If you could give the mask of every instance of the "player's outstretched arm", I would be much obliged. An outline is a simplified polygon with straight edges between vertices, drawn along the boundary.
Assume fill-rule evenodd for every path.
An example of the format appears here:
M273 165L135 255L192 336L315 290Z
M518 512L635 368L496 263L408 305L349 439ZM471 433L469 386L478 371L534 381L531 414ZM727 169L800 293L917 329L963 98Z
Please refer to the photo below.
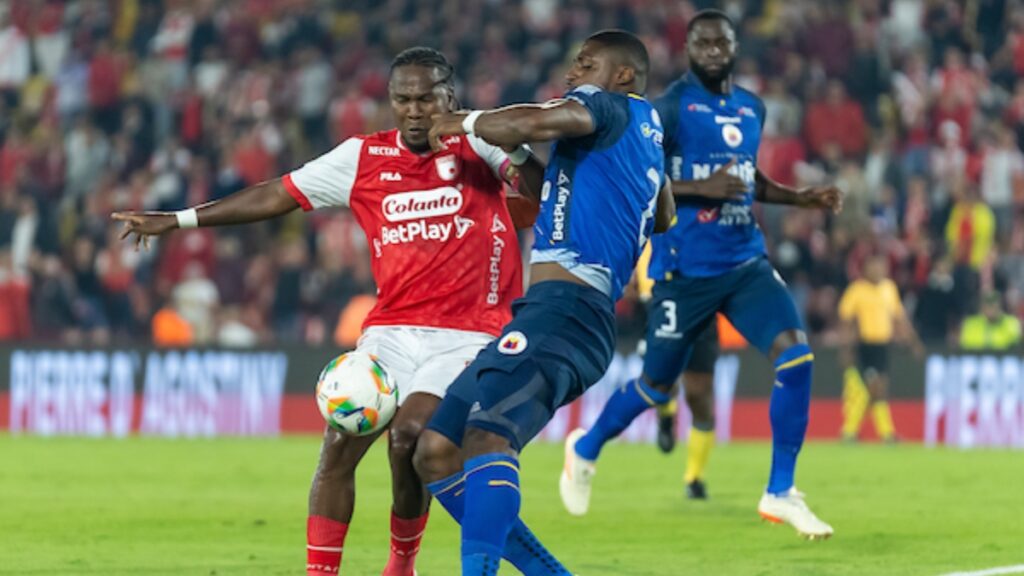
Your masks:
M758 169L755 176L755 197L757 201L765 203L793 205L804 208L819 209L827 209L837 214L842 211L843 199L843 194L836 186L810 187L799 189L785 186L771 179Z
M161 235L178 228L202 226L213 226L248 223L273 218L290 212L300 207L297 201L289 194L281 180L277 178L252 186L222 199L177 212L117 212L112 215L112 219L123 222L122 240L134 234L136 246L148 247L148 237Z
M456 112L436 116L430 134L431 145L436 150L443 149L442 137L452 135L473 134L496 146L518 146L526 143L587 136L596 130L592 114L580 103L570 100L559 99L542 104L519 104L488 111Z

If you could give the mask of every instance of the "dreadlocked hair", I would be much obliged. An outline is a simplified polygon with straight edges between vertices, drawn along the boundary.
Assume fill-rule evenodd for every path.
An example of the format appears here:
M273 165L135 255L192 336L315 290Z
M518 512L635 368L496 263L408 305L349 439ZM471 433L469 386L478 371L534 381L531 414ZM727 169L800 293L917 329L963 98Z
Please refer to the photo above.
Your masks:
M454 68L442 52L430 47L417 46L405 49L396 56L391 63L389 72L393 73L396 68L407 66L419 66L429 68L435 68L440 71L441 79L436 83L445 85L449 90L455 109L459 108L455 93Z

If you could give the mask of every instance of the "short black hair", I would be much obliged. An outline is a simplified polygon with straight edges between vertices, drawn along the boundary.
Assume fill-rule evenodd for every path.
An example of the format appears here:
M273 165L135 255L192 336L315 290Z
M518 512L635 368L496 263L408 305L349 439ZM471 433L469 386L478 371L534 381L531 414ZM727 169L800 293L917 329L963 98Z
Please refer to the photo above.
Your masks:
M428 47L418 46L405 49L396 56L391 63L389 73L393 73L396 68L406 66L419 66L429 68L435 68L440 71L441 79L437 82L445 84L454 91L454 68L441 51Z
M705 9L697 12L688 23L687 28L687 35L691 32L697 23L701 21L707 21L720 20L725 22L735 31L735 24L731 17L728 14L721 10L715 9Z
M594 42L613 50L621 57L626 64L634 68L637 78L637 84L640 91L645 90L647 77L650 67L650 59L645 45L637 36L627 31L618 29L609 29L597 32L588 37L587 41Z

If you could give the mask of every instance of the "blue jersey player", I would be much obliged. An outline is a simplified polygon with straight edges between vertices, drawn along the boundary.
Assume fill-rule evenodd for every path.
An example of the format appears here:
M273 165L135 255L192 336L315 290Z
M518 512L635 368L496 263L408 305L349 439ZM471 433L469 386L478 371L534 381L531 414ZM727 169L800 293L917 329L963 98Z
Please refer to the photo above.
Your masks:
M442 116L430 133L439 146L446 135L472 133L495 145L513 147L529 141L555 140L542 189L530 270L531 284L525 296L513 305L513 319L501 336L482 351L450 388L418 444L414 464L433 495L462 525L462 574L476 576L496 574L507 544L540 546L519 520L520 497L518 453L543 428L558 408L572 401L600 379L612 359L615 341L614 302L619 298L651 233L669 227L675 207L664 171L663 128L656 110L642 95L650 62L641 40L624 31L596 32L583 44L566 76L570 90L564 98L544 104L512 106L494 111ZM524 572L531 574L569 574L545 551Z
M595 462L604 443L621 433L634 418L648 408L670 402L673 385L691 355L695 341L718 311L723 313L747 340L770 358L776 368L769 409L773 438L773 456L768 486L757 507L762 517L773 522L788 522L807 538L828 538L833 529L812 513L794 486L795 465L807 428L813 358L798 312L784 282L766 258L764 239L751 211L753 201L840 210L842 195L834 186L796 190L775 183L758 170L755 164L765 112L763 103L756 95L732 84L731 71L737 46L733 24L725 13L710 10L698 13L691 21L687 47L692 70L655 102L665 124L667 167L677 204L677 222L667 233L654 238L649 274L654 281L642 377L615 391L591 430L571 432L566 443L566 463L559 487L568 512L579 515L587 511Z

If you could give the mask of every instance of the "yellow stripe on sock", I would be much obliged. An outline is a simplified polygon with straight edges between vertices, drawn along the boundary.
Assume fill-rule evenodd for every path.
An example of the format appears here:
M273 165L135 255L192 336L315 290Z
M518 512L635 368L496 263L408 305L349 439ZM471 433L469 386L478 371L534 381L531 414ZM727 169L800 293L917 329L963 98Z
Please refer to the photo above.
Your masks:
M495 466L504 466L510 468L514 470L518 473L519 470L518 467L510 462L502 461L497 461L484 464L479 466L473 469L468 471L464 473L464 478L469 476L469 475L488 467Z
M440 491L435 494L435 496L443 494L459 486L464 484L464 477Z
M776 372L777 372L791 368L807 362L813 361L814 357L813 353L809 353L784 363L776 367Z
M687 463L684 475L684 482L688 484L699 478L703 478L706 466L709 460L711 451L714 444L715 436L714 430L708 431L702 431L691 427L687 447Z
M644 391L640 385L639 379L634 380L634 385L636 389L639 394L649 406L657 406L658 404L648 395Z
M510 487L519 492L519 487L511 481L505 480L492 480L488 482L488 486L496 487L500 487L502 486L506 487Z

